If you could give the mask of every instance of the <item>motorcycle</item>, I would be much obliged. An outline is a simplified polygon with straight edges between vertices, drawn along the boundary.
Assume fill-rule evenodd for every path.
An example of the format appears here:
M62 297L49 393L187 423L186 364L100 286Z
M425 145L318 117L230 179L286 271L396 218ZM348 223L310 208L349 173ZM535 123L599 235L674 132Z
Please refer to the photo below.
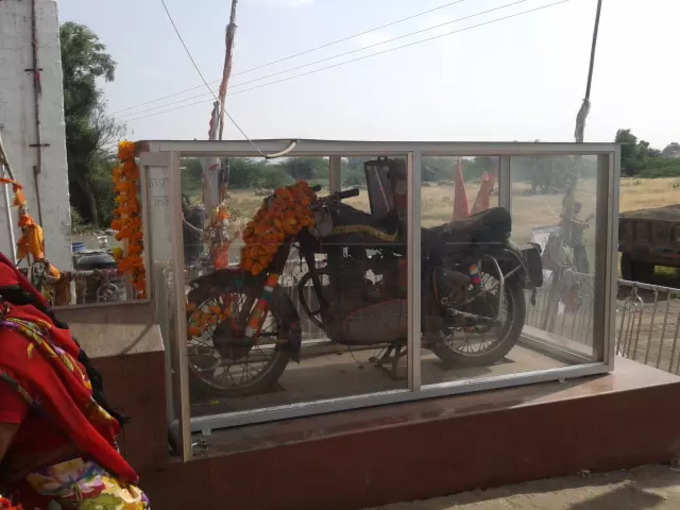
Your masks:
M342 202L359 194L358 188L339 192L309 202L314 223L283 239L265 270L254 276L241 267L219 270L192 280L187 296L188 354L192 383L203 390L231 397L250 395L267 391L279 378L291 359L300 362L301 332L298 309L332 341L342 345L386 347L384 360L389 355L394 362L407 353L407 320L406 171L403 160L382 158L365 164L371 211L370 215ZM536 244L520 248L510 242L511 217L505 208L493 208L470 217L433 228L422 228L421 299L422 347L432 351L448 366L487 366L503 358L518 341L526 316L525 288L534 290L543 283L540 250ZM293 249L306 264L306 271L295 286L299 307L279 281ZM267 198L261 208L271 207L272 198Z

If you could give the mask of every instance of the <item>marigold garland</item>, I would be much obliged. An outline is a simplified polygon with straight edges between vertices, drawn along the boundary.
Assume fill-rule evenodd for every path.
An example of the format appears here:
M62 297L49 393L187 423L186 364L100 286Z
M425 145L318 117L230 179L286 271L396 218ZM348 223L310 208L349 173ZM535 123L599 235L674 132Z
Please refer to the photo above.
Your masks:
M28 260L29 264L40 261L46 261L44 241L44 233L42 227L28 214L27 204L22 185L16 181L6 178L0 178L0 183L12 185L15 197L12 205L18 208L19 218L18 225L21 229L22 235L17 242L17 257L19 261L25 258ZM58 269L47 261L47 269L50 276L55 279L60 278L61 274ZM33 261L30 260L29 255L33 256Z
M138 193L139 169L135 161L135 143L128 141L121 141L118 145L118 158L120 163L112 172L116 195L115 200L114 218L111 224L111 228L117 231L115 238L120 241L125 241L125 248L114 249L113 254L118 264L118 269L120 273L129 275L137 298L144 298L146 294L145 267L142 255L143 251L143 236Z
M298 233L303 227L310 227L314 225L314 218L310 205L317 197L306 181L299 181L294 185L277 189L272 197L265 200L253 219L246 227L243 233L244 246L241 255L241 267L253 275L258 275L271 263L275 255L287 236L292 236Z
M212 212L210 223L206 231L206 238L208 239L211 258L215 269L223 269L228 267L229 263L229 247L231 243L227 232L228 222L230 217L225 200Z
M187 323L187 332L188 338L193 338L202 336L205 330L222 322L232 317L231 301L227 296L223 296L224 302L222 307L216 302L207 306L199 308L193 303L187 303L187 312L189 315Z

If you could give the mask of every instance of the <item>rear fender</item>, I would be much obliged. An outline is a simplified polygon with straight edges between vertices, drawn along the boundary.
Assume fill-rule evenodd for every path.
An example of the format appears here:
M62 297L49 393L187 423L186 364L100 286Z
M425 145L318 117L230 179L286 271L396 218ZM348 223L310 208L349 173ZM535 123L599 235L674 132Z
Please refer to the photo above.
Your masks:
M543 282L542 264L540 254L540 247L535 244L531 244L520 247L509 244L504 251L496 257L506 278L519 278L522 286L526 289L534 289L541 286Z
M188 294L188 301L195 303L200 303L213 296L227 289L240 288L249 285L254 285L258 283L256 279L248 275L240 269L221 269L199 277L190 282L191 289Z

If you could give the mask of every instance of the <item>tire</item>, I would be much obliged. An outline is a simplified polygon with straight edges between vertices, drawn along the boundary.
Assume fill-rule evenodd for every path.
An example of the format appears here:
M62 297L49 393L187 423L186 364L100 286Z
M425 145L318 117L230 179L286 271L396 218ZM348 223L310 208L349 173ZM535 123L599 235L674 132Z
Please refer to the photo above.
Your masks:
M492 348L481 353L467 354L454 349L444 340L438 341L432 345L431 350L448 366L470 367L490 365L505 357L510 350L514 347L518 340L525 322L526 314L526 305L524 293L518 278L513 278L505 285L505 298L508 305L508 311L506 315L510 318L504 322L501 331L501 339L493 344Z
M277 342L273 349L269 349L272 353L263 370L253 380L247 381L242 384L226 385L212 376L205 370L200 368L197 360L201 356L206 357L210 349L210 345L201 345L202 351L198 354L192 353L191 344L192 338L188 338L188 357L191 389L192 395L201 396L242 397L262 393L271 389L276 383L285 369L290 359L290 354L283 344ZM264 321L271 320L275 329L274 333L277 339L281 336L281 320L276 312L270 308ZM198 309L206 302L214 301L229 293L228 288L215 296L203 296L203 303L194 303ZM226 363L231 363L214 345L210 356ZM213 342L214 330L209 340ZM246 357L250 356L253 349L250 349ZM188 322L192 314L188 313ZM238 363L231 361L235 367Z
M626 280L644 282L651 282L654 272L654 264L637 260L631 258L629 254L623 253L621 259L621 269L622 277Z

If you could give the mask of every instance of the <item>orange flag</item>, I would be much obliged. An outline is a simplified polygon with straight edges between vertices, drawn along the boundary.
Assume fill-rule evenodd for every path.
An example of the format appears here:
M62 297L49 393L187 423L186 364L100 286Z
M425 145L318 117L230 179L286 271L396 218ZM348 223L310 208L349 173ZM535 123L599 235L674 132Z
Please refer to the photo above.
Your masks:
M469 215L468 201L467 199L463 175L461 158L458 158L458 163L455 178L454 199L453 216L453 220L465 218Z
M481 181L480 188L472 208L471 214L475 214L488 209L490 204L490 193L495 182L495 175L484 171Z

